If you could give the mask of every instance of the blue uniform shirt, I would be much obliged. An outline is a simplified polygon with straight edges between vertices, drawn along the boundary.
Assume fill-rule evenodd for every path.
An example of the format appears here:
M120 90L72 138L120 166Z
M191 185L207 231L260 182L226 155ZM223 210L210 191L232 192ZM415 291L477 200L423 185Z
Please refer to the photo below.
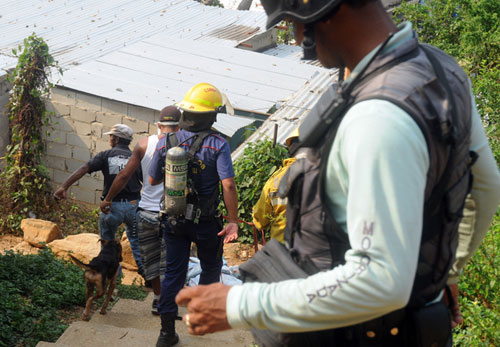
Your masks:
M226 140L216 134L212 134L205 138L199 150L195 155L201 168L201 172L193 176L193 181L196 189L200 195L210 195L219 182L224 179L234 177L234 173L229 145ZM154 180L159 181L164 180L164 171L166 152L166 137L162 137L159 141L150 166L149 174ZM188 152L193 141L191 137L197 133L181 129L176 134L181 147Z

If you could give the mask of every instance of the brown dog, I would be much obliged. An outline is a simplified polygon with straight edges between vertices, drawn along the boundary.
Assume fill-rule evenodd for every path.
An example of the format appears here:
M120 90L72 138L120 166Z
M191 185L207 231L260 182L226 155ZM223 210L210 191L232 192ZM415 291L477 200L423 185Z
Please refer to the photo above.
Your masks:
M84 276L86 284L86 305L81 317L83 320L88 321L90 318L90 309L94 300L103 296L107 287L107 295L101 307L100 314L106 314L106 308L110 300L115 287L119 271L119 264L122 260L122 248L119 240L99 240L102 245L100 253L91 260L89 264L85 264L72 255L70 255L76 264L86 270ZM94 288L97 289L94 295Z

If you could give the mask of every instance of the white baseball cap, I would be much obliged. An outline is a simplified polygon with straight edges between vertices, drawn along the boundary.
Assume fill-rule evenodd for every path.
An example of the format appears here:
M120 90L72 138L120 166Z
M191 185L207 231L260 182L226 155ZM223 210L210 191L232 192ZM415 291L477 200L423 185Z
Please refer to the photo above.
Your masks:
M124 124L115 124L111 129L109 132L104 133L104 135L112 135L128 140L132 140L133 136L133 129L128 126Z

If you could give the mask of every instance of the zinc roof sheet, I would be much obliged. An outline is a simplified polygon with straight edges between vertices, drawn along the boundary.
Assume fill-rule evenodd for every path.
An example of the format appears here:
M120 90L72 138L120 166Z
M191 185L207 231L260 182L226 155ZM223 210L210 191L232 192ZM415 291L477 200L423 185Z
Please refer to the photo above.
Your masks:
M315 75L331 75L328 70L289 60L208 42L195 41L186 39L174 39L164 40L162 33L128 46L96 59L71 68L65 72L61 79L56 84L79 91L111 99L158 110L167 105L180 101L189 88L198 83L205 82L213 84L222 92L226 94L233 107L260 113L265 113L277 103L284 103ZM224 133L231 135L239 128L252 122L247 118L235 118L218 120L233 130Z
M265 30L266 13L250 11L238 11L203 5L195 1L183 0L160 1L156 0L33 0L1 0L0 5L0 55L13 57L12 50L20 45L26 37L35 33L46 41L52 54L63 68L92 60L123 47L160 33L167 40L171 37L213 42L217 41L229 46L236 46L239 42Z
M255 142L264 139L273 139L275 126L278 126L276 142L285 145L285 141L290 135L294 129L302 123L316 103L320 97L332 83L338 79L338 69L329 70L323 69L314 74L308 82L307 82L274 112L251 136L232 153L233 161L241 156L245 147L248 142Z

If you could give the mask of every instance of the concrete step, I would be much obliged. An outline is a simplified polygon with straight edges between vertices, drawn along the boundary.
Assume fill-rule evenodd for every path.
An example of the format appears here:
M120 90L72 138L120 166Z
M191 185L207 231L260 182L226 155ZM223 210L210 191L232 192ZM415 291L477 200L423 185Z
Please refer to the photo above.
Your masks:
M35 346L38 347L51 347L56 346L56 343L54 343L41 341Z
M112 347L116 346L125 347L134 347L155 346L160 331L144 330L127 327L128 328L122 328L110 325L95 323L91 322L77 321L72 324L58 340L54 346L75 347ZM246 331L238 330L223 332L199 337L187 334L186 329L181 327L184 325L179 321L176 328L180 338L179 347L187 346L198 347L206 347L241 346L250 347L253 343L253 339L249 337Z
M159 331L161 327L160 317L156 316L151 313L151 307L153 299L153 293L151 293L142 301L127 299L119 299L112 308L108 310L106 315L101 315L98 311L94 313L90 321L90 322L94 323L111 325L123 328L128 327L145 330Z
M74 347L87 347L91 346L96 347L101 346L112 347L116 346L125 347L155 346L157 337L154 332L130 328L119 328L115 326L90 322L81 321L77 321L72 323L58 340L55 346Z
M153 299L152 293L143 301L121 299L104 315L99 314L98 309L93 315L89 322L79 321L74 321L55 344L42 342L36 347L62 346L69 347L81 347L98 346L112 347L116 346L125 347L136 347L155 346L161 327L160 317L151 314L151 306ZM236 346L242 346L249 347L253 345L253 339L249 331L240 329L221 332L200 337L188 334L187 328L182 321L176 321L176 330L180 338L179 346L209 347ZM185 308L180 307L178 312L181 316L187 312Z

